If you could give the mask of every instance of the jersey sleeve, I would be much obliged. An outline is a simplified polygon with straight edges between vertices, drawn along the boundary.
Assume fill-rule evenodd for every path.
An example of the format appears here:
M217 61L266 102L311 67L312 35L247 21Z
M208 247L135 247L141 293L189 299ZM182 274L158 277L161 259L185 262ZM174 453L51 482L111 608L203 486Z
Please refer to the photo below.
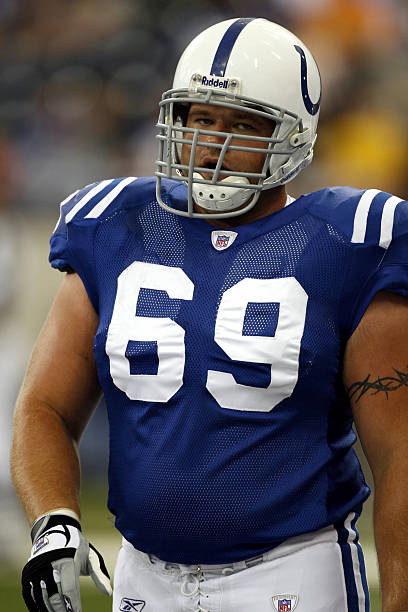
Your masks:
M49 259L51 266L62 271L68 271L72 270L78 273L83 283L96 312L99 312L98 275L98 267L95 258L95 245L100 227L129 206L134 204L135 200L142 200L152 193L152 181L141 181L134 176L104 180L91 184L67 197L60 205L60 216L50 240L50 254ZM111 242L108 237L108 242L102 247L107 249L111 248ZM140 185L145 186L144 192Z
M50 250L49 261L52 267L62 271L75 271L80 276L93 307L98 313L98 298L96 272L94 262L93 251L94 237L97 227L96 219L87 219L83 212L87 202L91 201L101 184L95 183L76 191L65 199L60 205L60 216L50 240Z
M366 278L361 277L361 285L356 295L349 322L349 337L354 332L374 296L380 291L387 291L408 297L408 202L397 199L393 215L389 215L388 221L384 214L381 216L380 235L379 243L375 249L371 244L367 248L368 253L357 252L355 259L357 268L360 261L370 261L371 269L367 270Z

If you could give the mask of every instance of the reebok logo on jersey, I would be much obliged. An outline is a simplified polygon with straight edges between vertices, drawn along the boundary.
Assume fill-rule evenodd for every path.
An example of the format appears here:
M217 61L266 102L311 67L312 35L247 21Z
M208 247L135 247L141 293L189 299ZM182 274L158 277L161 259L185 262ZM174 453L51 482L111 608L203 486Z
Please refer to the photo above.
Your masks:
M278 612L292 612L296 607L298 603L298 596L293 595L289 594L283 594L277 595L272 597L272 602L276 611Z
M225 249L232 245L238 234L236 232L227 230L216 230L211 233L212 246L217 250L220 251Z
M142 600L138 600L127 598L122 598L119 610L122 612L141 612L145 606L146 602Z

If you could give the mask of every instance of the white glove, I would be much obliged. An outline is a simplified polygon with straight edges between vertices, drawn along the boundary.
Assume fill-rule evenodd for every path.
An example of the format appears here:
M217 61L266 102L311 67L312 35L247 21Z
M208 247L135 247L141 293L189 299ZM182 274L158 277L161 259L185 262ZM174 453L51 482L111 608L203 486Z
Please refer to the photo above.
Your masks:
M39 518L33 525L31 532L33 544L30 557L22 572L22 593L29 612L81 612L79 576L89 575L102 593L109 596L112 594L109 575L102 557L98 551L82 536L80 523L76 519L61 511L51 513Z

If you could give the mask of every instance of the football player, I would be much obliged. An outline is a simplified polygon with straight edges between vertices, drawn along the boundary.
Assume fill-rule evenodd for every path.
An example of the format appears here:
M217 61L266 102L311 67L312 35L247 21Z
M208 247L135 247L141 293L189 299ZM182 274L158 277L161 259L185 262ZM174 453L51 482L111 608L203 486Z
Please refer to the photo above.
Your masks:
M262 18L223 21L203 31L185 50L177 67L173 88L162 96L158 126L159 153L155 178L120 177L91 184L65 199L51 242L50 265L67 272L34 351L16 410L12 466L16 487L32 526L32 551L22 577L24 599L29 611L81 611L78 575L89 574L105 594L112 592L102 557L87 541L80 527L78 441L103 390L110 424L109 508L124 539L115 570L113 611L281 612L364 612L370 609L367 582L356 522L370 492L353 449L355 422L375 479L375 531L385 612L408 611L408 543L406 521L408 506L408 403L408 205L399 198L376 189L329 188L295 199L286 193L286 184L312 161L321 97L319 68L305 45L289 31Z

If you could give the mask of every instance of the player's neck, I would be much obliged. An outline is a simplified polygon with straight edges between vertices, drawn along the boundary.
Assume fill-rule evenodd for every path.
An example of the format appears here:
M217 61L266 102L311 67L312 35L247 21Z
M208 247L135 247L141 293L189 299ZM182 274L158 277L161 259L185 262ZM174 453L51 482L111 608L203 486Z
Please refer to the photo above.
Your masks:
M236 227L235 226L248 224L273 213L285 207L287 199L286 187L283 185L262 192L257 202L253 208L246 213L229 218L223 218L218 220L214 218L204 219L212 225L222 228ZM205 212L205 210L197 206L195 208L201 212ZM248 204L244 203L243 208Z

